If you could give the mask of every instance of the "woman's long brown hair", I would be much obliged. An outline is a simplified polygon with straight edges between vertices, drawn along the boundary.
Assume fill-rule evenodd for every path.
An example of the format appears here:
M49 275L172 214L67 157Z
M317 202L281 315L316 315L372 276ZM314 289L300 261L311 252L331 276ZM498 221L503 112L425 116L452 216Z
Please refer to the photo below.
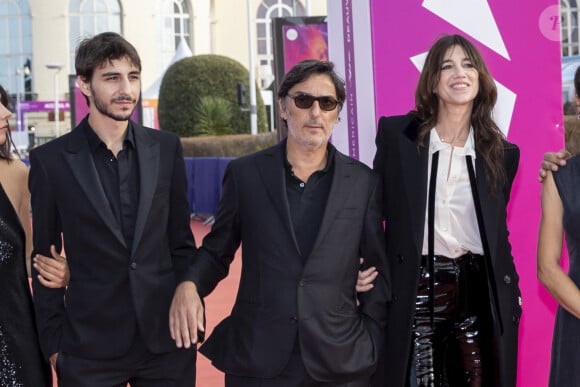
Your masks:
M0 160L5 160L8 162L12 162L11 149L10 147L11 143L11 132L9 126L6 135L6 140L4 144L0 144ZM4 88L0 85L0 101L7 109L9 104L9 98L7 93Z
M440 78L442 64L449 49L455 46L462 48L474 67L478 71L479 81L479 90L473 104L470 123L474 130L476 151L483 157L486 175L490 183L492 193L505 181L505 173L502 165L504 148L503 143L504 135L494 121L492 112L497 100L497 91L494 81L485 64L481 55L475 46L461 35L445 35L436 41L429 51L415 92L415 110L411 112L421 121L419 132L417 140L419 145L423 145L423 141L428 132L437 125L439 110L439 98L434 91L436 88Z

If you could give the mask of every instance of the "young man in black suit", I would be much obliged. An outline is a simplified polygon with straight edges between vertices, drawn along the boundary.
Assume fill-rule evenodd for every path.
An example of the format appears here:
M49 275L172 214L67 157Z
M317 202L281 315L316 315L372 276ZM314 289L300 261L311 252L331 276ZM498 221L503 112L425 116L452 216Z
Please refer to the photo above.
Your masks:
M367 386L369 378L376 366L384 332L390 288L390 278L386 260L381 208L381 185L376 175L365 165L340 153L329 141L345 99L344 84L334 71L332 63L311 60L299 63L283 78L278 95L281 115L288 128L288 138L269 149L233 161L228 165L223 182L223 192L214 226L204 241L191 270L192 281L182 285L191 289L190 316L198 316L203 308L196 294L205 298L225 276L236 250L242 244L242 273L237 297L231 315L219 324L200 351L225 373L225 386ZM357 296L355 290L360 256L367 265L376 267L379 274L371 291ZM197 326L196 318L182 318L175 328Z
M33 150L30 155L31 166L29 184L32 196L34 253L57 258L61 249L65 249L70 272L69 288L51 289L43 286L33 274L34 298L42 351L56 369L60 386L88 387L133 386L193 386L195 382L196 336L171 336L168 312L173 298L180 299L181 284L197 249L189 225L185 170L180 141L176 135L147 128L129 120L140 96L141 80L141 65L137 50L117 33L103 33L80 43L75 62L78 83L89 104L90 113L72 132ZM177 314L185 310L185 306L176 301L173 306ZM203 331L201 316L198 328Z

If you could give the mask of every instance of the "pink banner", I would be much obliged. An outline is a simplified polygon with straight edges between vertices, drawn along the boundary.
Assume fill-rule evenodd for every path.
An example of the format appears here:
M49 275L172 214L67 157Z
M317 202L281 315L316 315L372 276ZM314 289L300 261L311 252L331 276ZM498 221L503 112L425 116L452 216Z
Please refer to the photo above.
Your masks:
M348 136L349 156L359 159L358 123L357 100L357 86L356 77L345 76L345 87L348 92L346 97L345 106L345 110L347 115L348 129ZM344 39L343 44L346 74L356 74L354 33L353 18L353 6L351 0L343 0L342 9L343 19L342 17Z
M523 315L521 320L518 377L518 387L546 387L548 378L555 303L538 281L536 275L536 254L537 236L540 217L540 185L537 181L537 174L544 151L562 149L563 143L561 69L561 57L559 41L559 12L557 0L537 0L524 3L500 0L424 0L407 0L395 1L371 0L371 7L376 113L377 118L383 115L404 114L413 108L413 95L424 55L434 41L443 33L458 33L467 36L480 50L498 86L499 102L494 114L499 125L510 140L521 148L520 167L512 192L508 219L513 252L520 277L520 286L523 296Z
M283 41L284 49L284 73L288 72L293 66L303 60L309 59L328 60L328 40L327 27L326 23L321 23L317 24L291 24L282 26Z

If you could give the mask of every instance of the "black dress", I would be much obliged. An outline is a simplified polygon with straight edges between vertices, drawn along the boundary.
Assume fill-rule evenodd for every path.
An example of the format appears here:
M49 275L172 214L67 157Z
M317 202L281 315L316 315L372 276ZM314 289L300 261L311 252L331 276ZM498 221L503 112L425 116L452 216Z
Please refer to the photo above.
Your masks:
M578 386L580 382L579 362L580 358L580 320L559 306L556 316L553 339L550 376L550 387ZM567 165L554 174L554 178L558 192L563 204L563 221L569 258L569 268L568 275L575 284L580 288L580 202L578 192L580 181L580 156L576 156L567 161Z
M36 328L33 308L25 261L25 234L16 212L10 202L2 186L0 184L0 387L35 387L52 386L50 368L47 362L43 360L40 350Z

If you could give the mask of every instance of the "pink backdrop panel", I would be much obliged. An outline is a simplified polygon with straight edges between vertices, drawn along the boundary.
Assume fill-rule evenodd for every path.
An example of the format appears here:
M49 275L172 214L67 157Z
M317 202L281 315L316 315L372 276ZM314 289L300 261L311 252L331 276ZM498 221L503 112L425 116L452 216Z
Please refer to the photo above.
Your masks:
M426 52L433 42L443 33L458 33L467 36L480 50L495 80L511 92L512 99L499 100L496 114L507 118L507 124L501 129L508 133L508 140L520 146L521 154L519 170L512 192L508 221L513 252L520 277L520 286L523 296L523 314L521 322L518 374L518 387L547 386L555 303L536 278L536 251L538 226L541 215L540 202L541 185L537 181L537 174L544 152L561 149L563 145L561 65L557 0L537 0L523 4L501 0L478 1L450 0L411 0L393 1L371 0L371 8L376 110L377 120L381 115L404 114L413 108L413 95L419 73L411 58Z

